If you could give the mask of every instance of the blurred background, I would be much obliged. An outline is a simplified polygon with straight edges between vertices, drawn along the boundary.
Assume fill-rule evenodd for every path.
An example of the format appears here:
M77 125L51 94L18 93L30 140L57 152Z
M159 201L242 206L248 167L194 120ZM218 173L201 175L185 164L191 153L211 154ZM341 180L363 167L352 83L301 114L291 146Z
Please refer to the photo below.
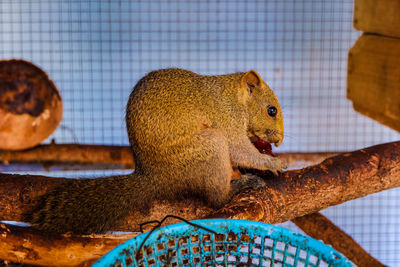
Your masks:
M174 67L185 68L201 74L223 74L253 69L257 71L276 93L283 109L286 135L283 144L275 152L323 152L350 151L377 144L400 139L400 134L376 122L353 111L351 102L346 99L346 74L348 50L360 34L352 28L353 0L202 1L49 1L1 0L0 5L0 59L21 58L32 62L47 72L60 91L64 104L64 116L60 128L45 142L91 144L128 145L124 116L126 103L130 92L137 81L148 72L155 69ZM326 209L323 213L354 238L370 253L385 264L392 266L400 266L400 189L393 189ZM77 177L102 175L119 171L44 173L50 176L56 175ZM286 227L296 229L289 222Z

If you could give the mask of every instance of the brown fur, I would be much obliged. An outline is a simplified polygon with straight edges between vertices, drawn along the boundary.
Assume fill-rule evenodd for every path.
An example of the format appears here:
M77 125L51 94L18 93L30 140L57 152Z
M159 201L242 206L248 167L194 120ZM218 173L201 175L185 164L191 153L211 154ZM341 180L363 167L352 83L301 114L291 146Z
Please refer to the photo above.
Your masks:
M278 101L274 93L255 71L215 76L205 76L181 69L166 69L151 72L139 81L132 92L127 105L126 118L127 129L135 160L136 167L134 174L91 180L87 179L71 182L42 198L34 211L30 212L28 218L39 229L61 232L85 233L102 232L110 229L122 219L132 207L143 210L147 209L154 199L167 199L172 200L190 196L199 196L211 206L217 208L229 201L233 194L237 193L241 188L259 183L254 177L244 176L231 183L234 166L264 170L279 171L286 166L281 160L258 152L248 138L256 136L279 146L283 138L283 120ZM279 113L274 117L269 116L266 109L269 105L275 106Z

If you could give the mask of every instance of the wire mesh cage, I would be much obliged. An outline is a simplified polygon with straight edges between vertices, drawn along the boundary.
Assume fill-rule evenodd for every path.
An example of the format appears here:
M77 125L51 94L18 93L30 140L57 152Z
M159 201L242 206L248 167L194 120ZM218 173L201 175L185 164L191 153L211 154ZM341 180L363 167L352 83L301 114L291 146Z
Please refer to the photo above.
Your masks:
M346 98L347 53L361 33L353 29L353 0L275 0L179 1L175 0L131 1L124 0L114 1L92 0L51 1L3 0L0 4L0 59L24 59L36 64L46 72L60 91L64 106L64 113L61 125L45 142L90 144L119 145L128 145L124 116L125 108L129 94L136 82L149 71L162 68L177 67L188 69L201 74L223 74L256 69L277 95L282 106L285 123L285 139L276 152L312 152L349 151L380 143L399 140L400 134L356 113ZM390 266L400 265L400 227L400 189L393 189L326 209L322 212L353 237L369 252ZM49 176L78 177L94 175L95 171L45 172ZM104 172L96 171L96 175L110 175L121 170Z
M94 267L107 266L241 266L349 266L356 266L335 250L319 241L276 226L252 221L225 219L204 220L192 221L193 225L182 223L167 226L153 231L146 241L147 232L125 242L110 252L93 265Z

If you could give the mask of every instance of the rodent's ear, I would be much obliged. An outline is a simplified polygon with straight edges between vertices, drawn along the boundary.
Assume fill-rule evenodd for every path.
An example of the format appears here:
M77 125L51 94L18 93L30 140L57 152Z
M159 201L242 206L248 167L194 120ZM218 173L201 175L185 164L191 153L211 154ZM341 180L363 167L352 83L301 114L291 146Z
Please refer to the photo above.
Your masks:
M243 76L242 80L248 87L251 94L253 89L259 87L263 82L260 76L256 71L252 70L250 70Z

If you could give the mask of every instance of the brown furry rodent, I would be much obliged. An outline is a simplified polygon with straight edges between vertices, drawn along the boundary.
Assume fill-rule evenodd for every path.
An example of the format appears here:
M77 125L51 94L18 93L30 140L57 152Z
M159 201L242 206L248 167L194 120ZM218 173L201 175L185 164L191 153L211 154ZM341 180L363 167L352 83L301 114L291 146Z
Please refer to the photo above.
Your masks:
M280 159L259 153L249 139L256 137L276 145L281 144L284 135L282 114L277 98L273 92L255 71L214 76L205 76L181 69L164 69L149 73L136 84L127 104L126 117L127 130L135 161L135 170L133 174L96 179L87 179L73 180L42 197L34 209L28 212L26 218L35 227L42 230L80 234L99 233L113 228L127 215L129 210L147 210L155 199L175 200L188 196L196 196L201 198L212 207L219 208L229 201L232 196L242 188L261 184L262 180L253 176L245 175L231 182L234 167L239 167L263 170L269 170L276 173L286 166Z

